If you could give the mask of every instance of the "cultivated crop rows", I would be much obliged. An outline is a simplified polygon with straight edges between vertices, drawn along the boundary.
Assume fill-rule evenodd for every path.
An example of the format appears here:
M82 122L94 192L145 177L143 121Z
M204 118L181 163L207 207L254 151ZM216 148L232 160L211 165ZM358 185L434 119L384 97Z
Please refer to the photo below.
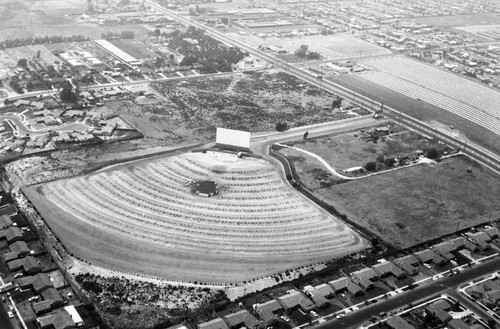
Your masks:
M450 112L458 115L470 121L478 124L500 135L500 120L493 117L489 114L476 108L434 91L399 78L390 74L383 72L375 71L358 75L364 79L390 89L410 97L424 101Z
M216 250L222 258L235 254L246 257L264 257L282 255L298 256L302 255L306 258L325 257L347 247L361 249L360 239L348 228L287 187L274 168L264 160L250 159L239 159L235 156L218 153L192 153L176 157L166 158L126 168L121 168L84 177L50 183L43 186L43 192L53 204L71 215L74 219L127 238L156 244L176 251L203 254L208 250ZM218 182L221 194L208 198L193 194L185 182L199 179L211 179Z
M468 80L415 61L401 57L384 58L367 60L363 63L373 67L379 71L360 74L360 77L414 98L418 98L486 127L499 134L500 124L500 93L477 83Z

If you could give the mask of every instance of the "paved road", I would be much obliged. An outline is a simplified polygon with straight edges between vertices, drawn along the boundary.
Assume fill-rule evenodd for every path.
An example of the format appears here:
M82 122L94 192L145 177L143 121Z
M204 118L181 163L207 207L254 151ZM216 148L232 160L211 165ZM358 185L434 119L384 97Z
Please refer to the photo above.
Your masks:
M492 272L497 271L500 267L500 257L473 267L457 275L450 277L446 277L442 279L400 294L387 300L376 303L352 313L347 314L343 319L333 319L313 327L316 329L339 329L356 328L370 320L371 317L382 312L388 312L402 307L410 303L415 304L417 301L430 298L455 289L459 286L472 280Z

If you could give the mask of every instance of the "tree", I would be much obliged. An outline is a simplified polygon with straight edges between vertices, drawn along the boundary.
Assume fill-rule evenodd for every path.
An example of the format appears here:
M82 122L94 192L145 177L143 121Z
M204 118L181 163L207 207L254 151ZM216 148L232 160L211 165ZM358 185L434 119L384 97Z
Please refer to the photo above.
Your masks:
M306 131L303 136L303 139L307 139L309 132L310 131Z
M439 157L439 153L436 148L430 148L427 153L427 158L431 159L435 159Z
M319 59L321 58L321 54L319 52L313 51L312 52L308 52L307 54L307 58L311 60L315 59Z
M380 163L384 163L385 162L385 158L384 154L378 154L376 158L376 161Z
M154 35L157 36L157 37L161 35L161 30L158 28L157 27L154 31Z
M368 171L374 172L377 168L377 163L372 161L371 161L367 163L366 162L365 169Z
M386 167L390 167L394 166L395 162L395 159L393 158L386 158L384 162L384 163Z
M220 19L221 23L223 23L224 25L228 25L229 23L229 19L227 17L223 17Z
M308 49L308 45L302 45L294 52L295 56L301 58L305 58L307 57Z
M333 110L335 108L340 108L341 105L343 100L341 96L336 95L333 100L332 102L332 106Z
M60 94L60 98L63 102L72 103L76 102L77 98L77 97L76 93L74 93L70 85L65 85L61 91Z
M276 130L280 132L284 131L288 129L288 126L286 122L278 122L276 125Z
M496 323L494 319L488 319L487 323L489 328L491 329L495 329L496 327Z

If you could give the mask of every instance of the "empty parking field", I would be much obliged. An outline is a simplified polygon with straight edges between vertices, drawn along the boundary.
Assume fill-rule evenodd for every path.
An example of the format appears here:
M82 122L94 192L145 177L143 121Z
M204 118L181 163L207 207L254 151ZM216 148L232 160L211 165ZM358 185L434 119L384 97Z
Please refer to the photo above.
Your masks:
M300 266L341 256L364 249L367 243L341 222L328 214L284 183L274 167L264 160L250 158L240 159L232 155L208 152L186 154L125 165L88 176L58 181L23 189L26 194L51 228L71 253L95 264L127 272L139 273L177 280L216 283L239 282ZM218 196L207 198L193 194L185 182L197 179L213 179L219 183L220 192Z

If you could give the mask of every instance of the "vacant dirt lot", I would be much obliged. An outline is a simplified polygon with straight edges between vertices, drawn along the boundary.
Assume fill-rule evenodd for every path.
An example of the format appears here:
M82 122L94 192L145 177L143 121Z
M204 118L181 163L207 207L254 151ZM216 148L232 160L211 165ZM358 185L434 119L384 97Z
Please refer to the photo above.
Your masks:
M152 84L162 97L162 103L139 105L130 100L110 102L106 104L114 113L118 113L135 128L144 134L146 139L160 141L164 144L177 144L185 142L205 142L214 140L216 127L245 130L253 132L274 131L277 122L284 121L292 127L342 119L355 116L351 114L335 113L330 109L333 95L308 84L294 76L281 72L268 73L260 72L253 72L249 74L240 73L214 77L205 77Z
M421 241L435 238L475 224L488 221L490 217L494 219L500 217L500 206L498 202L500 195L500 180L498 176L466 157L449 158L436 165L421 165L330 187L317 189L315 193L336 207L341 213L345 213L351 219L385 238L389 242L401 247L407 247L417 244ZM467 174L467 167L473 167L473 174Z

